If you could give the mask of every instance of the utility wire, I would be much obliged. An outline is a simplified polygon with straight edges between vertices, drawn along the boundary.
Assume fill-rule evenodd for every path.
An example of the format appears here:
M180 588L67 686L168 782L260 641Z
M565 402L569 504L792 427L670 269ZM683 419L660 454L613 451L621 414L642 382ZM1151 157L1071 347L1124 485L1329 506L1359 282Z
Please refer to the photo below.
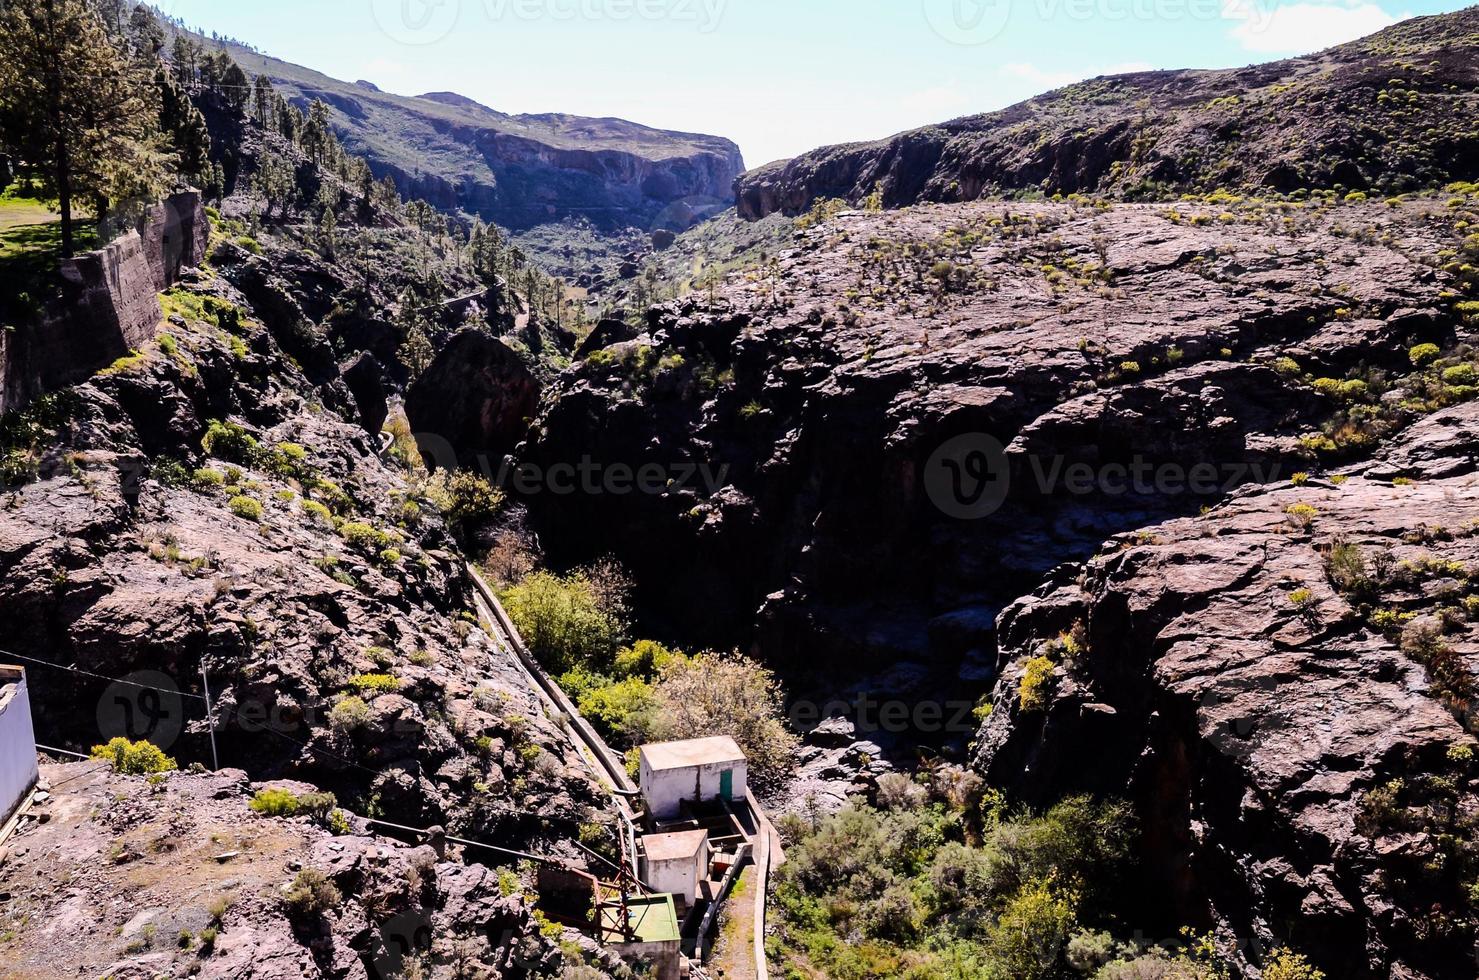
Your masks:
M74 666L69 666L13 653L0 648L0 654L7 658L11 658L70 672L100 680L108 681L136 688L205 701L203 696L181 691L177 689L172 690L112 677L85 670Z

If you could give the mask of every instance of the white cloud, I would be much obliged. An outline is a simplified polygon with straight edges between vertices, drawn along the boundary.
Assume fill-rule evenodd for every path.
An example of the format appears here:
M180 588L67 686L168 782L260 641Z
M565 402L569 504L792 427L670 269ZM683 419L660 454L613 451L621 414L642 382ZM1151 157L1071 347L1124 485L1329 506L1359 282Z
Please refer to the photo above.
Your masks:
M1288 54L1309 53L1360 38L1387 27L1410 15L1394 16L1370 0L1338 0L1334 2L1307 2L1281 3L1277 0L1227 0L1222 11L1223 19L1237 22L1228 34L1246 50L1262 54Z

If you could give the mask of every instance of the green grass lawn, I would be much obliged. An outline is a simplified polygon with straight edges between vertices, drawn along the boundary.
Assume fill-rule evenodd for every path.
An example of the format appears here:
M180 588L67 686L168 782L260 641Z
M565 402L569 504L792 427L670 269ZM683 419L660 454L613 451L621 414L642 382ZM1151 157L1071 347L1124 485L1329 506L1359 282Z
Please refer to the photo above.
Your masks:
M12 187L0 196L0 317L7 323L31 309L55 288L55 273L61 257L61 228L59 215L41 200L17 195ZM97 233L94 222L85 219L74 222L75 247L79 252L96 247Z
M59 221L59 215L44 203L36 199L4 197L0 199L0 232L7 231L14 227L47 224Z

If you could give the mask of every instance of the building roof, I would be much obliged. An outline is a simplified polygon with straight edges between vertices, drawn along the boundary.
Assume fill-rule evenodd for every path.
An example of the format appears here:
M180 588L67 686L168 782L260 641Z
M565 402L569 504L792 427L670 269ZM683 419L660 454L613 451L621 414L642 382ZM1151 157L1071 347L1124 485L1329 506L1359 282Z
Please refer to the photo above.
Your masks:
M639 750L642 758L651 770L658 771L693 768L705 765L745 761L745 757L733 739L727 735L707 738L643 745Z
M678 860L690 860L698 854L709 839L707 831L701 830L645 835L641 839L647 858L651 862L664 862Z
M0 664L0 711L7 707L24 680L25 675L22 667Z
M628 920L636 942L643 943L677 942L681 939L673 896L664 894L644 897L631 896L628 900ZM600 911L602 934L605 942L618 944L624 941L619 919L620 909L615 903L603 904Z

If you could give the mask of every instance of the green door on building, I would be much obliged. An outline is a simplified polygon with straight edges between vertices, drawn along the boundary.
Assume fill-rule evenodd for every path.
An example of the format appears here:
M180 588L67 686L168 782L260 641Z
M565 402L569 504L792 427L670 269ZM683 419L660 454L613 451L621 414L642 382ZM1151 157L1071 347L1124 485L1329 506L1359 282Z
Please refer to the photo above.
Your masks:
M733 802L733 770L726 770L720 773L720 795L723 800L727 802Z

